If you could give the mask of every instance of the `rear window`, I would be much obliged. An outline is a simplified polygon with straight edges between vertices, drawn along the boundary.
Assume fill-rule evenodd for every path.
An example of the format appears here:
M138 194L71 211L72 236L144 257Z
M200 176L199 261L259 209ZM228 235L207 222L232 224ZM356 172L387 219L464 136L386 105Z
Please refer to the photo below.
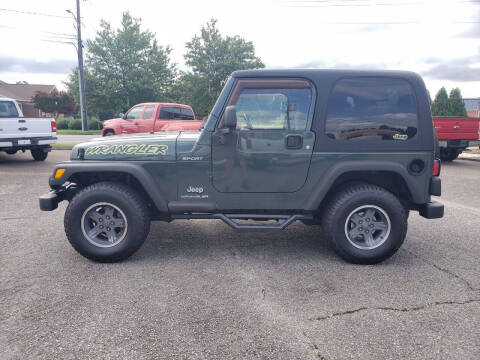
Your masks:
M194 120L194 114L192 110L188 108L181 108L181 114L183 119L186 120Z
M0 117L18 117L18 112L13 102L11 101L0 101Z
M394 78L370 78L358 78L342 79L336 83L329 100L325 134L332 139L354 141L383 140L404 141L412 138L416 135L418 127L417 106L416 101L412 87L406 80Z
M194 120L194 115L192 110L187 108L183 108L170 106L163 106L160 111L159 115L159 119L166 120Z

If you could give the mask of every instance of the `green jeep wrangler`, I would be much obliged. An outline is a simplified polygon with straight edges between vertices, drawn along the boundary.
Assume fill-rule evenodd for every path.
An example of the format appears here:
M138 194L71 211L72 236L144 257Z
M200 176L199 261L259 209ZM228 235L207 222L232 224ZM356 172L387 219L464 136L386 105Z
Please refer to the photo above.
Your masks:
M431 200L431 195L439 196L441 192L440 162L435 155L437 146L426 88L421 78L416 73L387 71L298 70L253 70L234 72L227 82L202 130L108 137L77 145L72 149L70 161L57 164L50 179L51 192L40 197L40 209L53 211L61 200L69 201L64 221L67 238L78 252L89 259L102 262L115 262L129 257L141 246L148 234L151 220L170 221L177 219L219 219L237 230L282 230L297 219L308 225L320 224L324 235L343 259L353 263L370 264L385 260L397 251L406 237L408 213L411 209L428 219L442 218L444 206Z

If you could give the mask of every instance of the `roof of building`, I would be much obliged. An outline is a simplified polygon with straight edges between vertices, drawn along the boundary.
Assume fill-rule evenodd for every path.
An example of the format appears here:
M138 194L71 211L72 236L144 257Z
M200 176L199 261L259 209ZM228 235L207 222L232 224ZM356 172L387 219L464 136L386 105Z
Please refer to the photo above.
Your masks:
M30 102L33 96L38 92L43 92L50 93L54 88L55 90L55 85L29 84L8 84L0 80L0 96L5 97L12 98L18 101L26 102Z
M463 101L465 105L467 111L472 110L479 110L480 108L480 98L463 98Z

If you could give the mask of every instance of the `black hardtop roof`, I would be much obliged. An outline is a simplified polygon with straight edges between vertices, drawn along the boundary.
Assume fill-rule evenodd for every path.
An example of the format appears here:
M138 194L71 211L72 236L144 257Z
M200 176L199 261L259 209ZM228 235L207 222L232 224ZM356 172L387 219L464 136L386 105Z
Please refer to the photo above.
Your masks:
M232 76L237 78L256 77L264 76L265 77L292 77L315 78L321 76L332 76L336 77L353 76L384 76L414 78L421 78L418 74L410 71L388 70L363 70L341 69L257 69L253 70L241 70L233 72Z

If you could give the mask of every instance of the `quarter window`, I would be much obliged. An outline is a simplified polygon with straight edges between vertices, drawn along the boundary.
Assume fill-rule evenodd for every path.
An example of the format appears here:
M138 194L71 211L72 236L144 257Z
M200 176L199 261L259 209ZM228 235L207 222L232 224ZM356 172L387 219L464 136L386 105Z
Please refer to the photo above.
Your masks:
M332 139L353 141L360 140L385 140L404 141L410 139L416 135L418 126L417 105L412 87L406 80L393 78L351 78L338 81L335 86L329 100L326 124L326 135Z

